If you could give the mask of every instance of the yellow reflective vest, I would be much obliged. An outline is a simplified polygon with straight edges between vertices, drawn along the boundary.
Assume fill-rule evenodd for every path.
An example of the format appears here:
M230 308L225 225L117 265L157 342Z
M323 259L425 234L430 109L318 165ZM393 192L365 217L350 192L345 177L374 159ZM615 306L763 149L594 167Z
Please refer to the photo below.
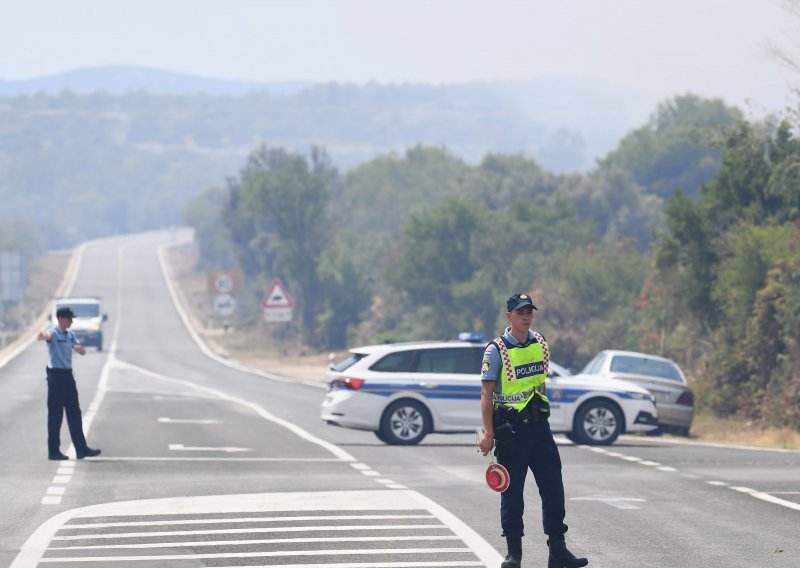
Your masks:
M493 341L500 353L501 365L500 376L493 397L494 405L502 405L509 409L520 411L536 396L540 398L540 404L533 406L538 406L541 412L549 412L549 401L546 395L545 382L549 357L549 350L543 338L539 334L534 332L535 339L532 338L528 344L524 346L515 345L508 342L501 336Z

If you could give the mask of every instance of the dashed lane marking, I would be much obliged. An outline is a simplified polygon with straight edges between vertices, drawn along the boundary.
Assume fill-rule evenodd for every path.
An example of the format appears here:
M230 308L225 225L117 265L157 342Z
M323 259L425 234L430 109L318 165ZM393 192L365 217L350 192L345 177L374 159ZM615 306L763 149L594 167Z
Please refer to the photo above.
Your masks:
M705 483L718 487L724 487L755 498L790 509L800 511L800 503L797 503L776 497L777 494L796 494L800 492L775 492L769 493L746 487L737 486L733 486L726 482L714 480L706 480ZM699 475L681 473L678 469L670 466L664 466L658 462L643 459L598 447L590 446L578 446L586 450L646 466L650 466L663 472L680 474L683 478L694 479L700 479ZM753 448L744 448L733 446L726 446L710 444L706 445L740 449L755 449Z
M238 566L248 561L274 568L297 568L301 566L320 568L486 567L498 565L503 559L486 541L459 519L425 496L410 490L360 491L228 495L145 500L95 505L62 512L41 525L23 546L10 568L58 567L73 564L110 564L140 568L170 568L210 560L214 563L232 561Z

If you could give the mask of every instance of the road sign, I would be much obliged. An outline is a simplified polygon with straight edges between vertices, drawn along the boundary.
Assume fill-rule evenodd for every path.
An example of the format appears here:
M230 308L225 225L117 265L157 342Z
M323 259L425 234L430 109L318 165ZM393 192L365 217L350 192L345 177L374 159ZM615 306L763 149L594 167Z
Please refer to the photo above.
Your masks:
M215 311L223 317L231 315L236 310L236 302L233 296L226 294L219 294L214 297L213 303Z
M241 289L242 275L241 271L230 271L219 270L208 272L208 290L210 293L223 294L232 294L237 292Z
M293 307L293 302L289 296L283 284L279 278L275 278L269 290L262 301L262 306L265 310L269 309L284 308L289 308Z
M262 306L264 313L264 320L268 322L284 322L291 321L293 316L292 312L293 302L291 298L280 280L276 277L262 302Z

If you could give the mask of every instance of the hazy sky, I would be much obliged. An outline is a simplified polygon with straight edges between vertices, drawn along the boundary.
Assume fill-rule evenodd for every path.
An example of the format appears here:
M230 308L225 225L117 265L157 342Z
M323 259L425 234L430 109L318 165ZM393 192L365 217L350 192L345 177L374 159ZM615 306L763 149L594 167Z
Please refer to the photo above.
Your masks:
M800 58L800 43L789 36L800 29L800 19L792 18L781 0L0 0L0 80L30 78L85 67L119 64L154 67L208 77L269 81L299 80L357 82L407 82L452 83L479 80L527 80L546 75L597 78L634 89L646 97L658 100L689 91L704 96L717 96L743 107L749 98L755 110L779 110L794 101L791 90L800 83L800 75L783 68L769 50L770 42Z

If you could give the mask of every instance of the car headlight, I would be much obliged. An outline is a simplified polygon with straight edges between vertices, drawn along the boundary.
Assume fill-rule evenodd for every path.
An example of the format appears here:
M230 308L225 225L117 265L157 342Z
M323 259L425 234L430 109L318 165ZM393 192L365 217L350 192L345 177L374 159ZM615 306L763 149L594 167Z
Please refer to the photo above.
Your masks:
M92 332L93 331L97 331L100 329L100 325L99 323L95 323L91 325Z
M655 404L655 398L652 394L648 393L642 393L638 392L626 391L626 394L630 395L632 399L645 400L649 400Z

